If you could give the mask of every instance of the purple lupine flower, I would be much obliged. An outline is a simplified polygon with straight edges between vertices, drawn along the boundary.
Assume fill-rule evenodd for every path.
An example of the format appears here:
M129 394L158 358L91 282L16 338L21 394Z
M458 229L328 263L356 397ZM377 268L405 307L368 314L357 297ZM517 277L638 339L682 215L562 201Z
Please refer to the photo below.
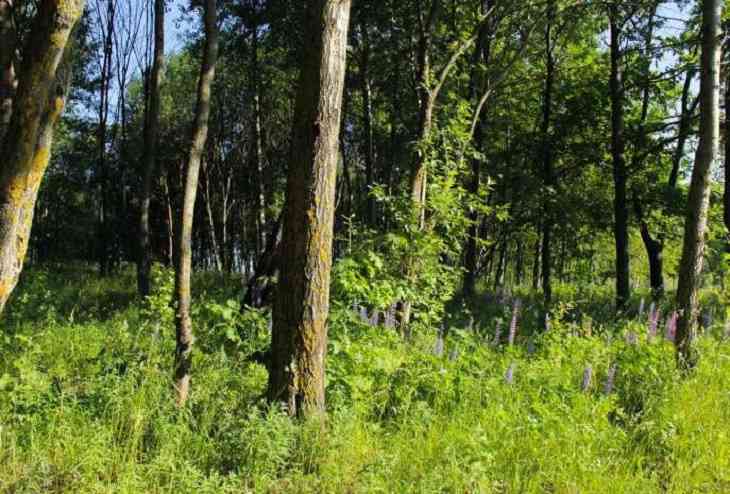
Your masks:
M604 387L604 392L607 396L612 392L617 369L617 364L613 363L609 368L606 381Z
M373 310L373 312L369 320L369 324L372 326L377 326L379 323L379 318L380 314L377 310Z
M667 318L665 336L667 340L674 342L675 341L678 313L675 311L673 311L668 319Z
M370 321L368 316L366 307L362 306L359 306L359 316L362 322L369 324Z
M638 315L640 318L643 314L645 305L645 301L643 297L642 297L640 301L640 303L638 311Z
M505 381L508 385L512 385L514 381L514 372L516 365L515 363L511 363L506 372L504 377Z
M633 331L628 331L625 336L625 340L627 344L631 345L635 345L638 343L638 339L636 333Z
M433 353L435 356L439 357L443 356L444 350L444 344L443 331L439 330L436 341L434 346Z
M516 298L513 308L512 314L512 318L510 323L508 341L508 345L513 345L515 340L516 334L518 327L518 321L520 306L520 300Z
M591 385L592 381L592 373L593 375L592 366L588 363L584 369L582 383L581 388L582 392L588 391Z
M496 322L494 340L493 345L498 347L501 341L501 324L502 322L500 318Z
M649 314L649 318L647 332L647 336L650 341L656 336L657 332L658 323L660 315L659 309L654 309L652 303L652 309Z

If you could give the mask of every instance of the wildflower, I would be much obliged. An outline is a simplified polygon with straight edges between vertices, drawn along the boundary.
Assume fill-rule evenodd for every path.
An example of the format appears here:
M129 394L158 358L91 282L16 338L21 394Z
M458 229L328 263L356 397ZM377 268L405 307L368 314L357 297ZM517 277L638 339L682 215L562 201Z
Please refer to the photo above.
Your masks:
M501 338L501 319L496 320L495 333L493 345L495 346L499 346Z
M444 356L443 355L444 350L444 346L443 327L438 332L436 341L434 347L433 354L438 357Z
M510 385L512 385L514 380L514 372L516 364L512 363L508 368L505 374L504 378L506 383Z
M659 309L654 309L654 304L652 304L649 315L649 319L648 323L647 334L649 340L656 336L657 332L657 328L660 315Z
M613 363L609 368L604 388L604 393L607 395L611 394L614 384L615 377L617 369L617 364Z
M633 331L628 331L626 334L625 339L626 343L630 345L635 345L638 343L638 339L636 333Z
M509 331L508 343L511 347L514 343L518 326L518 321L520 306L520 300L516 298L513 308Z
M667 340L674 342L675 341L677 321L678 315L676 311L673 311L668 319L667 318L665 336Z
M589 364L587 364L584 370L583 375L581 390L584 392L588 391L591 385L592 379L592 366Z

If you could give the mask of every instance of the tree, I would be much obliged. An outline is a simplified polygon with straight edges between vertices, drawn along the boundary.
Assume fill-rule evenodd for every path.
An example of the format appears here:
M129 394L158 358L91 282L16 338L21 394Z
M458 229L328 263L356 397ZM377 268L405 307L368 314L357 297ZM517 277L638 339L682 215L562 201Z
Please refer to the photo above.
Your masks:
M12 4L10 0L0 0L0 143L1 143L6 129L9 123L12 112L12 103L16 84L15 71L16 34L14 24L12 17Z
M690 186L685 221L685 227L677 290L677 304L680 314L678 321L675 341L679 366L686 367L693 365L692 345L696 328L698 305L697 295L702 270L710 192L710 171L718 156L719 140L719 105L720 65L721 53L720 46L722 2L718 0L702 0L702 36L700 91L700 122L699 139Z
M269 401L284 403L290 415L302 416L315 415L324 411L324 369L327 338L336 174L342 98L345 72L347 36L351 5L351 0L311 0L305 8L305 48L303 52L297 97L287 185L283 232L284 257L274 306L271 354L268 387Z
M149 217L154 173L156 166L156 154L159 129L160 99L160 90L164 60L165 35L164 31L165 15L165 0L155 0L154 19L154 52L153 63L148 83L148 102L144 119L143 180L140 201L139 250L137 273L138 293L143 297L150 294L150 221Z
M611 149L614 185L614 227L615 259L616 311L623 311L630 295L629 260L628 208L627 199L627 173L624 152L625 148L624 133L624 97L622 39L623 22L618 2L614 1L609 5L610 43L610 60L611 64L610 77L611 121Z
M198 180L201 161L207 139L211 102L211 89L214 77L218 50L218 36L216 0L206 0L204 8L205 43L197 92L197 97L190 148L186 168L184 193L177 246L175 277L176 313L176 342L175 379L176 401L179 406L183 406L189 395L190 383L191 355L193 343L193 335L192 320L190 315L191 297L192 243L194 210L198 186Z
M22 65L18 78L18 88L14 99L12 112L1 147L0 160L0 313L16 285L25 259L38 189L50 159L54 126L64 108L67 83L66 74L58 70L67 48L68 41L73 29L83 12L84 0L43 0L39 5L23 55Z

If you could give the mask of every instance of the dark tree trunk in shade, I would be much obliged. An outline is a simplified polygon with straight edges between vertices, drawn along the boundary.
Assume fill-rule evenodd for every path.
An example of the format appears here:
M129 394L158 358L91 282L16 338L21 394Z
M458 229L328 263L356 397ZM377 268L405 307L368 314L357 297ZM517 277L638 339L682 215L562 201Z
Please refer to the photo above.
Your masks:
M610 65L611 133L611 147L614 187L614 222L616 307L617 311L624 311L630 295L629 258L628 212L627 195L627 173L624 152L625 148L624 133L624 105L623 58L621 47L621 36L620 27L622 23L617 2L612 2L610 6Z
M12 114L12 105L17 82L15 71L15 54L17 37L12 16L13 10L12 4L10 0L0 0L0 144L1 144Z
M139 243L138 250L137 275L138 293L142 298L150 294L150 274L151 264L150 241L150 223L149 219L153 180L156 168L156 154L159 129L160 97L160 91L164 58L165 35L164 31L165 15L165 0L155 0L154 54L152 67L147 87L149 94L144 123L143 146L143 178L140 205Z
M698 311L698 301L697 297L703 263L710 192L710 171L718 156L719 141L720 57L721 13L723 1L719 0L705 0L702 4L702 41L700 91L700 118L699 139L688 197L682 253L679 269L677 293L677 304L679 311L675 340L678 362L681 367L693 366L695 358L692 349Z
M311 0L305 7L305 42L296 103L288 177L283 230L283 253L279 282L274 304L271 355L267 395L270 401L283 404L291 416L309 416L321 414L325 408L324 379L331 268L335 193L342 96L344 84L348 28L351 4L350 0Z
M68 57L67 46L72 31L83 11L84 0L70 0L65 2L44 1L40 3L29 34L29 39L18 77L18 85L13 104L13 109L0 150L2 161L0 168L0 314L17 283L26 254L38 191L50 159L54 128L65 104L70 69L63 68L62 59Z
M360 26L361 39L360 80L363 102L362 117L363 117L365 172L366 172L366 186L365 191L367 195L366 202L366 212L365 217L371 226L375 225L376 219L375 200L371 192L371 190L375 183L375 156L373 130L373 113L372 92L370 76L370 40L368 26L365 21L361 21Z
M545 30L545 59L546 69L543 94L542 120L541 124L543 163L543 184L544 188L543 197L543 227L541 255L541 265L543 300L546 307L550 305L552 298L552 283L551 279L552 261L552 238L553 222L550 198L554 192L555 182L551 129L553 90L555 75L555 65L553 37L553 26L556 8L554 0L549 0L547 6L547 20Z
M190 146L185 175L182 210L176 247L175 265L176 329L175 386L177 406L183 406L189 397L191 364L192 360L193 330L190 312L191 301L192 235L194 213L200 166L207 138L211 101L211 88L215 74L218 46L216 0L206 0L204 10L205 42L197 91L197 99Z

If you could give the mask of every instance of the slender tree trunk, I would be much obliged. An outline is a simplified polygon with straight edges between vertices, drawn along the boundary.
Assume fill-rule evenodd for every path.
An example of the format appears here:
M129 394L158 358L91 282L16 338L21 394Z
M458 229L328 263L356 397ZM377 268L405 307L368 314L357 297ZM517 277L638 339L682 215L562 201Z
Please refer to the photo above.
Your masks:
M541 224L538 224L536 229L537 231L537 239L535 245L533 257L532 274L532 288L535 292L540 288L540 284L541 250L542 252L541 245L542 245L541 238L542 228Z
M360 24L360 29L362 40L360 65L361 73L361 86L363 101L363 112L364 150L366 181L366 218L370 225L374 226L376 221L375 200L371 193L371 190L375 183L373 130L372 119L372 93L369 68L370 64L370 44L368 26L363 20Z
M204 160L202 164L204 176L204 196L203 198L205 203L208 222L208 231L216 269L219 273L223 271L223 264L221 258L220 248L218 243L214 216L212 206L212 200L210 192L210 178L207 172L207 165Z
M673 154L672 167L668 180L668 188L671 189L675 188L678 178L681 163L684 153L687 139L690 135L692 116L699 101L699 97L690 105L689 100L691 93L691 85L696 72L695 68L689 68L685 77L681 99L681 112L677 137L677 143Z
M268 397L271 402L283 403L291 416L311 416L325 412L324 373L327 333L335 193L342 96L344 84L348 27L351 5L351 0L311 0L305 6L305 44L299 82L290 159L283 232L283 259L274 307Z
M718 156L719 138L719 110L721 13L723 1L717 0L705 0L702 4L702 41L700 95L700 122L699 141L689 190L682 255L680 263L677 293L677 303L680 313L677 325L676 340L677 356L680 366L685 367L693 365L695 357L692 353L692 343L696 329L696 321L698 310L697 294L702 270L710 191L710 170Z
M206 0L204 10L204 21L206 37L197 94L197 101L191 143L187 165L181 219L177 246L175 286L177 303L176 318L176 343L175 381L176 403L183 407L189 395L190 383L191 355L193 343L193 331L190 313L191 297L192 231L200 165L207 138L211 98L211 88L214 78L218 47L216 0Z
M553 225L551 202L551 197L554 193L555 183L551 129L552 113L552 107L555 65L553 38L552 30L555 17L556 6L554 0L549 0L547 7L547 21L545 29L545 58L546 68L543 98L543 111L541 127L543 154L543 181L544 187L543 194L543 227L541 256L542 268L542 286L544 303L546 308L552 303L552 285L551 280L552 258L551 244Z
M11 0L0 0L0 144L2 143L5 132L9 124L12 113L12 105L17 82L15 75L15 64L16 34L12 14L13 5Z
M611 66L610 85L612 134L611 139L611 150L613 165L614 193L614 222L615 256L616 308L618 312L623 311L630 296L629 275L629 251L627 189L627 176L624 152L625 147L624 136L624 116L623 57L620 44L621 40L621 21L617 2L612 2L610 6L610 54Z
M267 243L266 238L266 199L263 168L263 146L261 116L260 99L261 86L259 80L258 37L258 27L257 12L252 12L254 19L252 24L251 65L251 78L254 108L253 143L254 147L252 156L253 162L253 168L256 174L257 200L256 204L257 208L256 224L257 234L257 255L262 255ZM255 10L255 4L252 9Z
M477 274L479 224L479 211L475 208L469 212L470 223L464 257L464 265L465 271L463 287L464 296L471 299L475 294ZM491 23L485 22L481 28L472 59L473 65L470 80L470 98L473 102L478 99L478 88L479 84L478 67L480 60L488 66L491 56ZM468 190L474 199L478 196L481 185L481 171L483 164L481 159L473 157L471 161L471 175ZM477 124L474 128L473 140L474 148L477 152L483 152L485 133L485 129L487 122L487 112L482 110L477 117ZM490 11L494 0L485 0L483 6L484 13Z
M722 216L725 227L730 233L730 68L725 68L725 124L723 129L725 133L725 184L722 197L723 212ZM730 252L730 237L726 241L726 252ZM726 44L725 49L730 53L730 42Z
M18 80L18 88L13 104L13 109L4 140L0 145L0 314L18 281L27 250L37 193L49 161L54 127L64 107L68 76L59 69L71 33L83 10L84 0L71 0L64 2L45 0L40 3L30 34Z
M165 35L164 31L165 17L165 0L155 0L155 30L153 63L148 83L149 99L144 122L143 177L140 206L139 241L137 272L138 294L143 297L150 294L150 273L151 265L150 242L150 223L149 219L153 179L156 168L157 145L159 130L160 94L164 61L164 53Z

